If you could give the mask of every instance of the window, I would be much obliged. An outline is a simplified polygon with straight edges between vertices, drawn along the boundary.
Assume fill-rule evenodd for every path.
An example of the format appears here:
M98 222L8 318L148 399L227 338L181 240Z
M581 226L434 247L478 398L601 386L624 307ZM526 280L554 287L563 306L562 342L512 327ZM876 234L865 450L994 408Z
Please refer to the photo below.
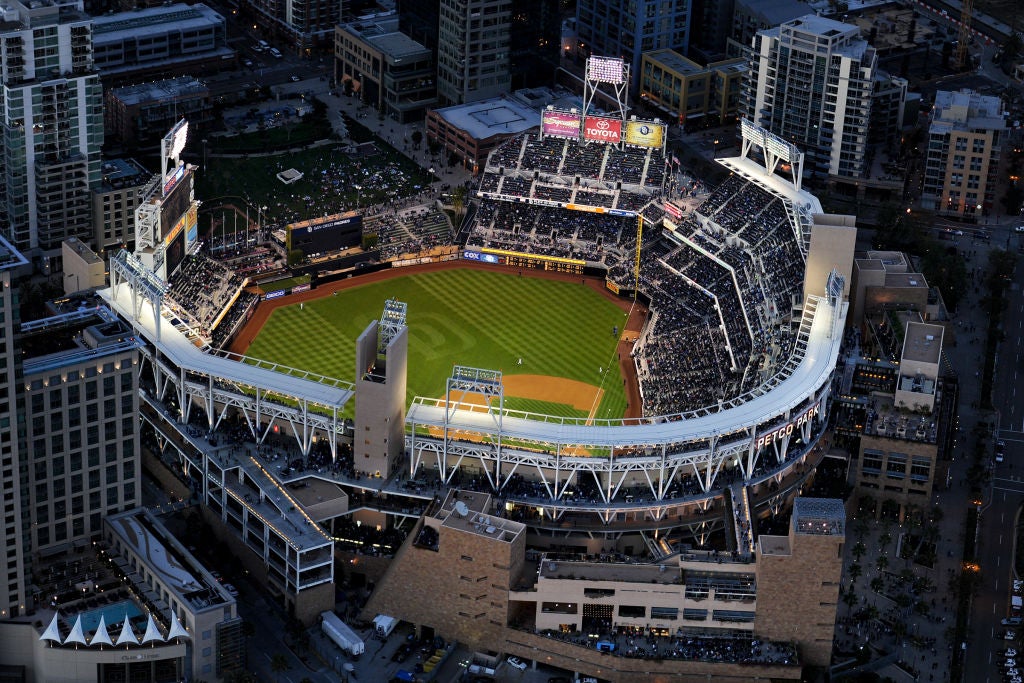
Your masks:
M651 608L651 620L669 620L673 621L677 620L679 611L678 608L670 607L655 607L657 606Z
M619 605L619 616L623 618L646 618L646 606L624 605Z

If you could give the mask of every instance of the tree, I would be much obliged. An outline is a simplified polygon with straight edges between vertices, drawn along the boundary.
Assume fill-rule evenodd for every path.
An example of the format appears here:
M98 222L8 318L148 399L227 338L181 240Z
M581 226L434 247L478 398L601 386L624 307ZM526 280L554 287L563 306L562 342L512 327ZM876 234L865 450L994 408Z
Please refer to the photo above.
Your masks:
M304 252L300 249L293 249L288 252L287 258L289 266L294 266L300 264L304 260L305 256Z
M271 671L278 674L291 668L289 662L283 653L275 653L271 659L270 664ZM280 681L280 676L278 675L276 680Z
M862 567L859 563L855 562L849 568L848 572L852 580L855 581L861 576L863 571Z
M414 130L411 134L411 140L413 144L414 148L418 149L423 139L423 133L419 130Z
M464 185L459 185L454 188L452 194L452 204L457 218L460 218L464 212L465 208L465 203L467 192Z
M860 560L866 552L866 547L862 541L858 541L853 548L852 552L856 560Z

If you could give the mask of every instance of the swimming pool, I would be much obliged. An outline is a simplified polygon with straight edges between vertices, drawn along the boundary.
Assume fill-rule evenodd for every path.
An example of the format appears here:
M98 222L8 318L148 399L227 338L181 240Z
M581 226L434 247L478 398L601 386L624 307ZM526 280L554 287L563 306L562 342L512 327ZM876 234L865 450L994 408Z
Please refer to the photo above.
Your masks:
M125 600L120 602L91 610L80 614L83 631L87 634L95 631L102 615L108 628L113 624L118 624L124 620L126 613L130 620L143 614L135 603L130 600ZM73 625L75 618L71 617L67 620Z

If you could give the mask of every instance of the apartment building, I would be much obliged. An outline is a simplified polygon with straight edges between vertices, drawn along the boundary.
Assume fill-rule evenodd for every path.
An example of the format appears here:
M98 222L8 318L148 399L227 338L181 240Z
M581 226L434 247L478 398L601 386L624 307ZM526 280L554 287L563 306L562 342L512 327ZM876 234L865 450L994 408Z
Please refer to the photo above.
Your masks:
M748 61L738 58L702 65L671 50L659 50L643 54L640 78L640 97L682 125L709 117L716 117L720 122L736 117L739 111L740 97L743 80L747 75Z
M986 96L967 89L958 92L940 91L936 93L929 129L922 195L923 206L945 216L978 219L995 209L996 177L999 163L1001 147L1007 127L1001 100L998 96Z
M745 87L743 108L745 117L797 146L805 153L805 181L820 187L830 180L855 180L865 176L869 121L871 115L872 93L877 57L873 48L862 38L857 27L814 15L807 15L760 32L754 35L748 80Z
M7 132L0 143L0 172L4 180L0 200L0 223L12 244L33 261L36 268L59 270L60 242L73 235L88 241L92 233L91 191L100 180L100 149L103 143L101 84L93 60L93 20L84 13L81 1L38 0L28 3L12 0L5 9L3 24L0 28L0 98L4 103L0 119Z
M160 176L149 171L134 159L104 159L102 166L102 181L93 193L93 221L95 228L93 244L100 251L115 250L123 246L132 247L135 242L135 211L150 187L155 187L160 181Z

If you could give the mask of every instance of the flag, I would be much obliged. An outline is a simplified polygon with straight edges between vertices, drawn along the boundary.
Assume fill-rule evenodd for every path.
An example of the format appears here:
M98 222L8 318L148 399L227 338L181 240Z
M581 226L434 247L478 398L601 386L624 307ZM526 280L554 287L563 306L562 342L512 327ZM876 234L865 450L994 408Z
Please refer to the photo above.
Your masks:
M674 155L672 157L672 163L678 166L680 163L678 156Z

